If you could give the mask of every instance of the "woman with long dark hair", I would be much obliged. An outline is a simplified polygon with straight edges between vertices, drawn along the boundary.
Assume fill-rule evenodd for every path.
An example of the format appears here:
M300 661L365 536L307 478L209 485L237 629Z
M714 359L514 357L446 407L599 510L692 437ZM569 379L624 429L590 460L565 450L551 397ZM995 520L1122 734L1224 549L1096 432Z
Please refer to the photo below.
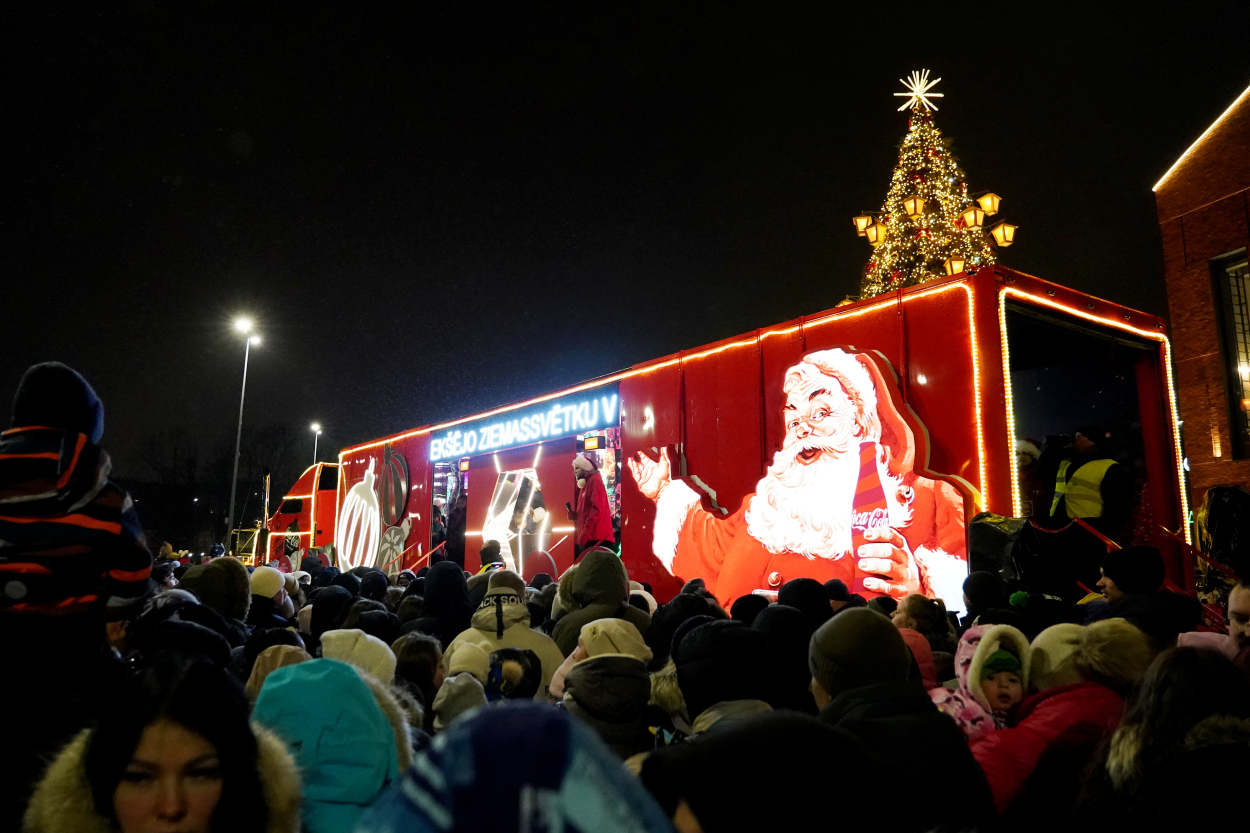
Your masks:
M1205 649L1181 647L1165 651L1154 660L1126 710L1123 720L1101 751L1099 761L1090 774L1078 813L1092 828L1105 829L1108 822L1124 829L1154 830L1163 819L1171 818L1182 800L1195 797L1185 790L1194 776L1211 783L1218 774L1209 769L1222 741L1246 748L1250 737L1250 680L1221 653ZM1246 755L1243 751L1236 780L1243 778ZM1199 810L1205 822L1212 821L1208 806Z
M73 833L115 831L130 833L172 829L202 833L294 833L299 830L300 782L293 760L281 741L264 729L249 726L247 702L241 687L222 669L202 659L160 653L121 689L97 728L84 731L60 752L34 793L26 813L24 828L29 833Z

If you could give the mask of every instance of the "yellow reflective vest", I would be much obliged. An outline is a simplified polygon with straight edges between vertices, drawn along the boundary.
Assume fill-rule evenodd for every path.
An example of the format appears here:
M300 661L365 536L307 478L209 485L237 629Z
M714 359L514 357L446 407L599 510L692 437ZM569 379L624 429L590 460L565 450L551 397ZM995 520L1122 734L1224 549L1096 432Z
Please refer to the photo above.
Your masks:
M1054 516L1058 509L1061 498L1066 500L1066 513L1069 518L1100 518L1103 510L1103 502L1101 492L1101 484L1108 470L1117 463L1114 459L1104 458L1091 461L1080 466L1070 473L1073 460L1063 460L1058 469L1050 514Z

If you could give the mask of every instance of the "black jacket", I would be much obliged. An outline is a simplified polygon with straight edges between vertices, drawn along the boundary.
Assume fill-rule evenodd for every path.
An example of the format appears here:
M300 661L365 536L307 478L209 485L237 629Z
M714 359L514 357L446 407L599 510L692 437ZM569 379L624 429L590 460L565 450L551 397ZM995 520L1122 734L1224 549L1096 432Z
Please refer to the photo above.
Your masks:
M951 718L937 710L920 681L869 685L841 693L820 712L819 720L856 736L867 748L874 761L864 772L889 773L904 760L915 776L900 788L907 798L895 803L891 818L892 830L927 831L945 824L954 828L971 827L994 817L992 797L986 779L970 751L964 735Z
M654 747L654 739L648 728L658 722L648 707L651 695L650 678L642 661L629 656L601 656L581 661L570 669L565 679L565 708L594 728L607 745L623 759Z
M292 622L283 617L278 606L269 598L253 594L247 617L246 623L249 628L286 628L292 626Z

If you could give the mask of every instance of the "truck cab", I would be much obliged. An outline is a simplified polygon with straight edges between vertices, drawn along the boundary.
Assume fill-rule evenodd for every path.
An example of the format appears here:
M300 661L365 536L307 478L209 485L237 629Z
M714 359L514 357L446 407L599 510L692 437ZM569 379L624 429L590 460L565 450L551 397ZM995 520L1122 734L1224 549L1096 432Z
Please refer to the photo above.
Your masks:
M301 559L308 550L333 543L335 534L336 505L339 464L319 462L307 468L280 502L266 524L267 538L265 563L276 562L287 570L297 570Z

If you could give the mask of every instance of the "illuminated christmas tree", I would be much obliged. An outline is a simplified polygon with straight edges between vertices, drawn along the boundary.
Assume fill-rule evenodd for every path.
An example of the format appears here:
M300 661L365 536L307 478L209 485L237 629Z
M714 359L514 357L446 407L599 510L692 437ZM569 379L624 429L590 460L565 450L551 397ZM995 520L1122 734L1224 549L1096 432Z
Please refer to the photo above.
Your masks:
M988 193L974 200L969 197L966 178L931 116L937 108L930 99L943 96L931 90L940 79L929 80L926 69L902 82L909 92L894 94L909 98L899 109L909 109L909 130L904 138L886 199L878 215L867 214L854 218L857 231L874 245L874 252L865 267L861 285L862 299L952 274L971 273L996 262L991 240L1001 246L1011 245L1016 227L1001 222L988 232L983 229L985 216L997 213L999 197Z

